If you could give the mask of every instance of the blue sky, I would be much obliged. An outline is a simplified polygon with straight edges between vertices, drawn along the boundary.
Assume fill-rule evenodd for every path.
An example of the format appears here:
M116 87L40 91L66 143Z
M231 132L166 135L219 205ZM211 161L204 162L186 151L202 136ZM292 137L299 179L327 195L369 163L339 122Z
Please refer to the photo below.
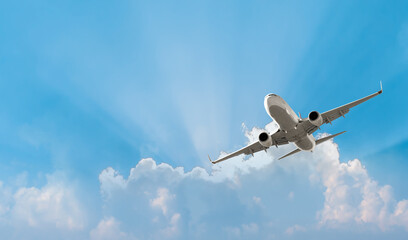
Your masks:
M406 110L408 99L408 4L404 1L268 1L155 1L75 1L65 2L43 1L7 1L0 4L0 234L3 239L21 239L60 236L79 239L149 239L162 238L191 239L198 232L202 238L287 238L302 239L306 236L320 238L387 238L404 239L408 236L407 186L408 114ZM245 163L239 158L216 168L209 165L207 153L216 158L221 151L229 152L243 146L271 121L263 107L264 96L272 92L280 95L298 112L305 116L312 110L323 112L379 90L379 80L383 82L384 94L354 109L343 119L322 128L322 133L348 132L322 147L321 151L313 155L305 153L279 164L271 159L291 150L290 146L271 150ZM373 198L382 200L369 210L373 215L364 215L364 203ZM332 216L335 206L344 206L348 214ZM326 177L332 171L340 182L333 183ZM326 162L335 164L336 169L321 168ZM330 198L332 189L345 195ZM299 166L309 169L306 173L299 171Z

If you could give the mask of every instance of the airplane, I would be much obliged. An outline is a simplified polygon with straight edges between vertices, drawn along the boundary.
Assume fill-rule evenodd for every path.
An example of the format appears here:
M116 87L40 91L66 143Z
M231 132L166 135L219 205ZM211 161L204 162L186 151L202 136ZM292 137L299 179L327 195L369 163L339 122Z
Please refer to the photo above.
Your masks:
M303 119L299 113L299 117L296 114L283 98L275 94L269 94L264 97L264 107L269 116L279 125L279 129L275 133L271 134L264 132L260 133L257 141L247 146L214 161L208 156L211 163L215 164L239 155L243 154L247 155L251 154L252 156L257 152L267 149L272 146L277 146L293 143L298 147L291 152L279 158L279 160L302 151L313 151L315 146L346 132L345 131L315 140L312 134L324 124L328 123L332 124L332 121L340 117L345 117L345 115L352 108L382 93L383 91L381 81L380 83L380 91L374 93L368 96L344 105L322 113L315 111L311 111L308 116L308 118Z

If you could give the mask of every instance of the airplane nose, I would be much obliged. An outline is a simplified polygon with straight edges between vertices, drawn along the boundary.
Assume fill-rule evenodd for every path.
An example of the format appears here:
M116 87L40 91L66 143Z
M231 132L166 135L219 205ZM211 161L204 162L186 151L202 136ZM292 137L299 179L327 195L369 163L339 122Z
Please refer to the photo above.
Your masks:
M274 96L276 96L276 94L271 94L273 93L266 95L264 99L265 99L266 102L269 98L270 98Z
M278 95L271 93L267 95L266 95L264 99L264 104L265 108L267 111L268 113L269 109L269 106L274 105L275 105L279 104L280 100L280 97Z
M268 108L269 110L269 106L273 100L273 98L272 100L274 94L269 94L265 96L264 101L264 105L267 112L269 111Z
M270 97L270 95L266 95L264 99L264 102L265 104L269 102L268 101Z

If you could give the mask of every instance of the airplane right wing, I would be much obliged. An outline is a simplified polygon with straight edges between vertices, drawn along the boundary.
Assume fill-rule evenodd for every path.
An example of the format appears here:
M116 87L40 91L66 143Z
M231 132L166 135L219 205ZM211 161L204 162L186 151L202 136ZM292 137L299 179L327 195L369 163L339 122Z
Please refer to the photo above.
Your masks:
M257 141L241 149L227 155L221 158L216 160L217 161L212 161L209 156L209 160L211 161L211 163L215 164L233 157L243 154L247 155L264 150L268 149L267 148L261 145L259 141Z
M212 161L208 155L210 162L214 164L215 164L233 157L243 154L247 155L251 154L252 155L257 152L268 149L268 147L264 147L259 141L257 141L253 143L236 151L225 156L215 161ZM286 139L285 134L283 131L278 130L278 131L271 135L272 141L272 146L284 145L289 143L290 142Z

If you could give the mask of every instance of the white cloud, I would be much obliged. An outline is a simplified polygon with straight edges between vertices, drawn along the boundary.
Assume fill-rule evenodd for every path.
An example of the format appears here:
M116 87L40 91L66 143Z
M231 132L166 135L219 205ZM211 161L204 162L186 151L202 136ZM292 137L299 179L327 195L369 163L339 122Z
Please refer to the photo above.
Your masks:
M296 225L290 227L286 229L285 233L289 235L292 235L296 232L302 232L306 231L306 228L302 226L296 224Z
M9 201L9 206L7 207L10 220L20 224L26 224L31 227L42 227L46 226L53 227L60 229L77 230L83 228L85 223L85 216L80 204L72 187L66 185L58 179L60 176L49 175L47 184L41 188L31 187L21 187L13 194L12 201Z
M241 156L213 166L208 170L198 167L186 172L182 167L173 167L165 163L158 164L151 158L143 159L132 168L126 177L113 168L109 167L100 172L99 178L101 195L94 198L102 198L102 209L95 205L96 214L83 208L74 188L58 174L50 175L44 187L17 187L25 182L9 187L0 182L0 231L9 233L20 232L16 236L23 239L64 236L68 238L113 239L224 239L228 238L241 239L297 238L305 234L319 234L319 231L341 231L346 228L350 231L377 231L385 234L396 229L408 232L408 200L397 200L393 195L392 187L388 185L382 186L371 177L360 161L356 159L343 163L339 161L339 152L336 144L330 141L316 147L314 153L302 153L282 161L275 161L276 158L292 150L293 146L289 145L258 153L248 159ZM245 133L249 141L254 141L262 129L255 128ZM277 127L273 124L266 126L272 131Z
M102 171L102 172L99 176L99 180L101 184L101 188L102 194L107 194L106 197L110 197L109 193L110 194L116 190L117 189L122 189L126 187L126 182L123 178L123 176L119 175L117 171L110 167L109 167Z
M181 216L179 213L175 213L175 215L174 213L170 219L169 224L169 225L160 231L163 237L164 236L166 239L171 238L177 236L179 229L178 230L178 225L180 221ZM159 239L162 237L158 237Z
M169 194L169 190L165 188L159 188L157 191L157 198L151 199L150 201L150 205L153 207L157 207L161 209L164 216L165 215L166 217L168 208L167 206L167 202L175 198L175 195L173 195Z
M381 186L369 176L367 171L361 164L359 160L355 159L346 163L335 162L331 165L321 170L322 182L326 188L325 195L325 202L323 210L320 213L320 223L332 227L339 227L338 223L347 223L354 222L362 224L365 223L375 223L383 232L393 226L402 226L408 229L408 222L406 218L396 216L408 216L408 210L403 208L398 209L398 206L403 206L406 200L397 202L392 195L392 187L388 185Z
M27 223L29 226L33 227L45 225L53 225L58 228L73 229L82 229L84 222L81 210L79 208L78 203L70 190L58 184L49 184L40 189L34 187L28 188L20 188L14 195L14 205L11 210L13 217L19 221Z
M93 240L109 240L114 239L118 240L125 239L136 239L136 238L121 231L120 228L120 224L116 219L112 217L108 217L108 218L101 220L96 228L91 230L90 235L90 239Z
M290 235L297 231L315 231L319 228L331 229L366 224L372 224L382 231L388 231L397 226L408 228L408 200L397 201L392 195L392 186L381 186L371 178L360 161L356 159L345 163L340 162L337 145L330 141L316 147L315 153L300 153L295 157L280 161L273 160L292 149L291 145L258 153L252 158L245 161L243 157L238 157L213 166L209 172L202 168L197 167L188 172L179 167L175 168L165 163L158 164L152 159L142 159L131 171L127 179L111 168L105 169L100 175L102 193L110 198L106 199L106 207L117 214L116 218L121 218L123 214L116 204L124 205L140 218L136 221L151 232L169 232L177 226L178 238L194 238L198 236L247 238L251 233L259 237L277 235L281 232ZM245 133L249 141L253 141L262 129L255 128ZM299 225L297 214L308 215L306 224ZM145 239L159 238L155 235L143 235ZM276 126L271 124L267 126L272 131ZM157 215L157 209L161 210L161 215ZM148 206L153 210L147 210L144 206ZM272 221L274 228L269 228ZM313 227L307 229L304 225ZM317 223L315 218L317 212ZM134 227L138 226L135 222Z
M64 177L58 173L47 176L47 182L42 188L32 187L21 187L14 190L10 187L5 187L0 181L0 229L6 235L12 231L16 231L8 237L12 238L25 239L41 238L45 236L51 237L55 237L62 232L69 236L68 232L75 233L83 231L86 225L87 213L81 204L73 187L67 184L63 181ZM4 235L1 239L8 239Z

